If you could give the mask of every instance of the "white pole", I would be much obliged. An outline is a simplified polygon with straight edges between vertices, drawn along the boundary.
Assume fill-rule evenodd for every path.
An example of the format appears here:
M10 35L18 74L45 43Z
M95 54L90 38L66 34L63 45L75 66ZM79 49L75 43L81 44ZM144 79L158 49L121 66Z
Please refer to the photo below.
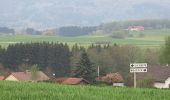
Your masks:
M137 85L136 80L136 72L134 72L134 87L135 89Z
M98 72L97 70L98 74L98 78L100 74L100 70L98 65Z

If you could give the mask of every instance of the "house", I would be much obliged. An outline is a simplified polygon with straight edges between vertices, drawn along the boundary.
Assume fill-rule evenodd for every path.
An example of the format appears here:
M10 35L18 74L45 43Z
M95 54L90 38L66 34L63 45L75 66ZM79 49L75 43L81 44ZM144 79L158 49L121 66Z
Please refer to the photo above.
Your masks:
M60 84L73 85L81 85L88 84L90 83L86 80L82 78L59 78L55 79L55 82Z
M144 26L130 26L129 25L128 30L133 31L144 31Z
M4 80L15 81L42 81L49 80L49 77L41 71L38 71L37 74L36 78L34 78L31 72L27 71L25 72L13 72Z
M154 81L154 82L153 86L157 88L170 88L170 66L164 66L157 65L153 66L148 66L148 72L146 73L138 73L137 75L137 79L140 80L141 80L148 77L152 78Z
M111 73L105 74L107 75L96 79L98 80L96 81L103 81L109 83L110 83L114 86L122 86L120 87L124 86L123 80L124 82L123 78L120 73L116 72L118 73Z
M0 76L0 82L2 79L3 81L5 77L4 76Z

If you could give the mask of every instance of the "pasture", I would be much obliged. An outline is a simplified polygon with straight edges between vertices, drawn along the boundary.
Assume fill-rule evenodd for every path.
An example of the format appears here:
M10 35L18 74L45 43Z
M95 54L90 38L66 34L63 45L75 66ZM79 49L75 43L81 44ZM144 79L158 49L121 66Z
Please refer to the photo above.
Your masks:
M134 45L147 48L159 48L164 42L165 37L169 35L170 35L170 30L165 30L161 29L163 30L151 30L143 31L143 32L145 36L143 37L139 37L136 35L140 33L136 32L132 32L133 35L134 33L134 37L122 39L115 39L111 37L108 35L91 35L83 36L71 37L53 36L34 35L16 35L12 36L8 35L1 35L0 38L0 45L2 45L2 47L6 47L10 44L18 43L23 42L21 43L36 42L44 42L42 41L51 42L60 42L69 44L71 46L75 44L76 43L82 46L84 46L86 47L92 44L99 43L106 43L115 44L113 43L120 44L127 44Z
M86 86L76 86L60 85L49 83L36 83L18 82L14 82L0 81L0 95L1 93L0 99L3 100L170 100L170 95L169 97L170 91L170 90L152 89L140 89L126 88L106 87Z

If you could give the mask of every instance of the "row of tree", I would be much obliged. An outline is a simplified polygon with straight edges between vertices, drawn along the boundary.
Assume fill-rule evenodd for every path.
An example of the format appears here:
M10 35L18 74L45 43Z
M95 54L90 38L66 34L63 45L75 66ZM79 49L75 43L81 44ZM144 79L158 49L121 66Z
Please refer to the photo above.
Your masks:
M121 30L126 29L130 26L144 26L146 30L151 29L169 29L170 27L170 20L168 19L159 19L161 20L156 19L154 20L136 20L128 21L114 22L110 23L102 24L98 27L98 29L103 31L105 33L112 33L116 31L120 31Z
M100 67L100 71L101 75L105 75L106 73L113 72L120 72L123 76L126 80L127 79L129 72L129 64L135 62L145 62L149 64L159 64L160 51L159 50L149 49L143 50L138 47L130 45L96 45L92 45L85 49L84 47L79 46L76 44L70 49L68 45L67 44L59 43L52 43L45 42L41 43L28 43L24 44L22 43L10 45L6 49L2 48L0 48L0 63L5 67L3 68L8 69L12 71L24 71L31 68L29 68L29 67L35 64L37 64L41 70L52 76L55 72L56 77L74 76L79 77L84 77L85 79L92 80L97 75L96 72L98 66ZM165 57L169 57L166 52L169 52L166 50L164 50L167 56L162 56ZM165 48L169 48L169 45Z
M84 27L76 26L67 26L54 29L45 30L43 31L39 31L35 29L31 28L27 28L21 31L24 32L22 33L33 35L43 35L41 34L52 35L69 36L76 36L87 35L93 33L98 34L98 32L101 33L108 34L106 33L113 34L113 37L119 38L126 37L132 34L129 34L125 31L124 30L128 28L130 26L144 26L146 30L151 29L170 29L170 20L166 19L159 19L161 20L156 19L154 20L147 20L123 21L108 23L102 24L98 26L88 26ZM7 27L0 27L0 34L15 34L15 30Z
M86 27L72 26L66 26L68 27L63 27L59 28L57 34L61 35L62 36L75 36L88 35L88 34L93 32L96 31L96 27Z
M25 31L26 34L33 35L41 35L43 33L40 31L36 30L32 28L27 28Z
M15 34L15 30L13 29L11 29L7 27L0 27L0 35L3 34Z
M7 68L13 71L24 71L31 68L27 68L31 66L32 65L37 64L39 65L41 70L45 70L51 74L54 73L58 76L67 76L70 72L70 53L69 48L67 44L57 43L47 43L43 42L45 43L35 43L21 44L23 43L13 45L9 45L7 49L3 50L5 49L0 50L1 52L0 59L2 64Z

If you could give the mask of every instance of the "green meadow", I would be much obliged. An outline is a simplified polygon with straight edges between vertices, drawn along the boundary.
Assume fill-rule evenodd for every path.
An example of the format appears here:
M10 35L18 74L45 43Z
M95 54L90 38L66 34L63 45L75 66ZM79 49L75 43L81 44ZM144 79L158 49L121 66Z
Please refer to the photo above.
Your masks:
M170 98L169 93L170 95L170 90L152 89L138 89L140 88L135 89L131 88L125 88L107 87L86 86L77 86L61 85L49 83L36 83L18 82L14 82L0 81L0 99L3 100L170 100Z
M36 42L44 42L42 41L51 42L60 42L69 44L71 46L75 44L76 43L82 46L84 46L86 47L92 44L93 43L106 43L115 44L113 43L120 44L127 44L134 45L142 47L155 48L155 47L157 48L161 46L164 42L165 37L170 35L170 30L168 29L163 29L159 30L149 30L143 31L144 35L145 35L144 37L140 37L138 36L139 32L133 32L131 33L135 36L131 38L119 39L115 39L111 37L108 35L91 35L83 36L71 37L53 36L34 35L13 35L15 36L9 35L1 35L0 38L0 45L2 45L2 47L6 47L10 44L18 43L23 42L21 43Z

